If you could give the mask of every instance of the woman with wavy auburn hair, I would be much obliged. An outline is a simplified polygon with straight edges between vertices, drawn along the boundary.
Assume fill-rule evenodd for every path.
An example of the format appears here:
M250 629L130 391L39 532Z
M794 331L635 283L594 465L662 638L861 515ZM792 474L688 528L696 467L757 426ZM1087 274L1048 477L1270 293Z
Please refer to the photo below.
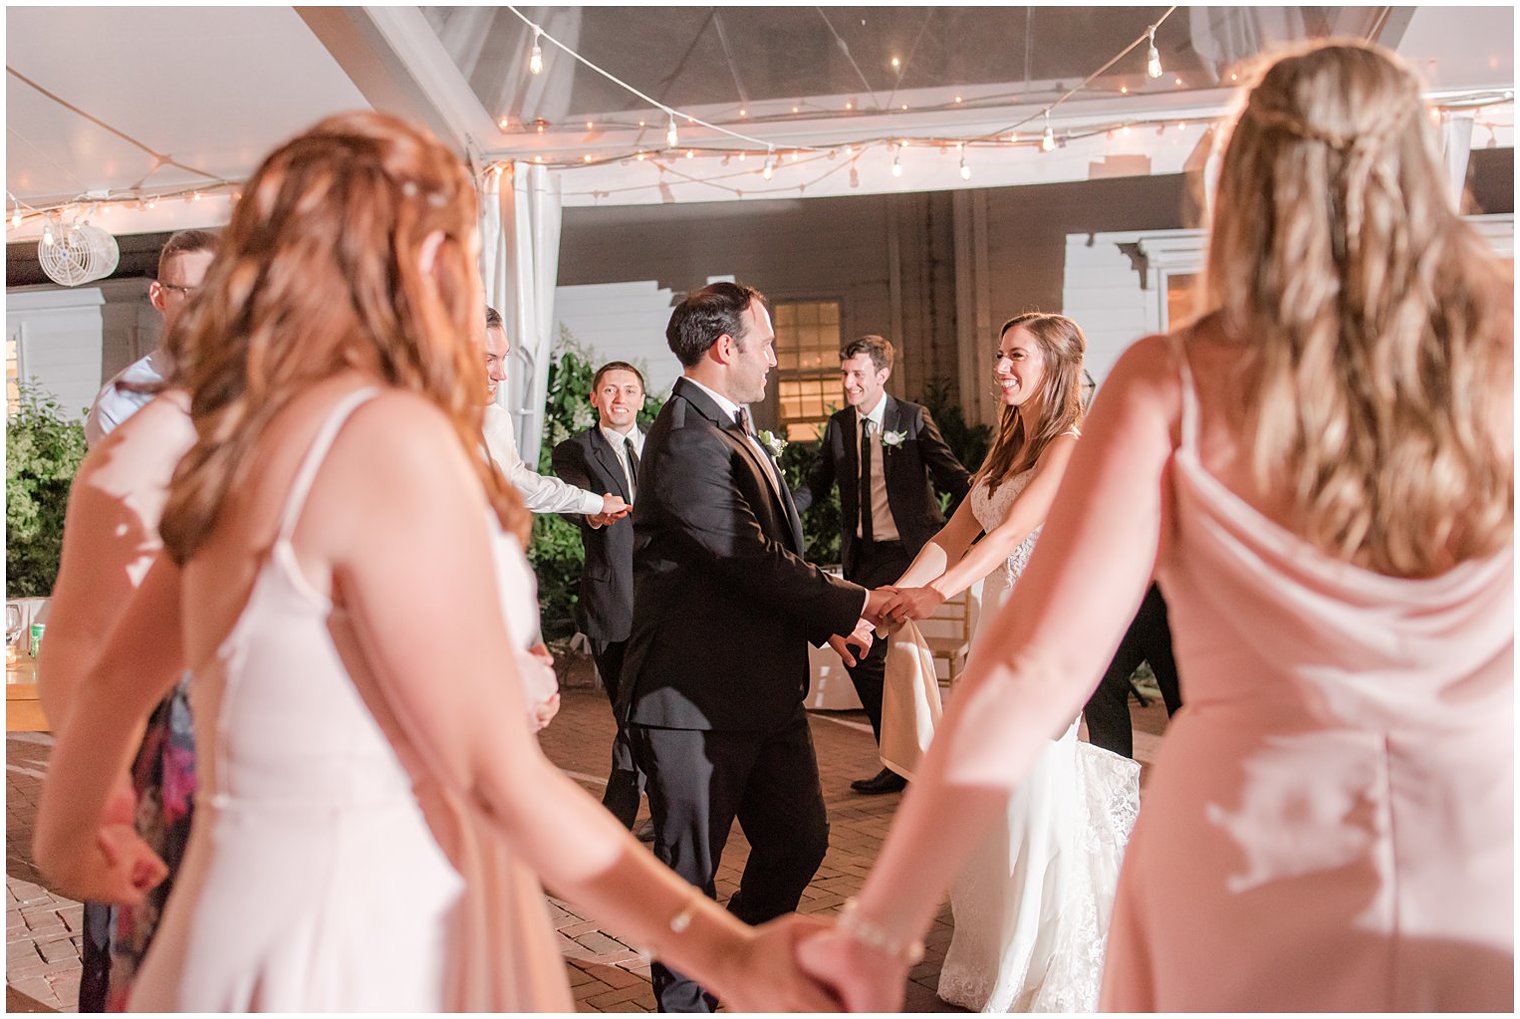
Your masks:
M1397 57L1370 45L1332 41L1281 56L1247 90L1226 152L1214 207L1205 315L1173 334L1140 340L1116 364L1095 404L1029 566L971 662L871 875L842 927L806 943L804 964L836 980L848 1006L878 1010L901 1001L902 976L947 884L1053 731L1084 704L1155 572L1168 602L1187 703L1169 725L1123 865L1109 933L1101 1007L1121 1011L1306 1010L1511 1010L1513 1005L1513 602L1512 297L1500 266L1453 208L1418 79Z
M128 758L134 726L174 680L178 662L190 663L201 785L189 846L162 924L128 1002L137 1011L297 1010L568 1011L573 1007L539 878L744 1008L827 1008L830 1000L796 975L791 951L803 924L792 918L753 931L655 861L599 804L542 757L528 717L526 642L537 619L533 583L522 551L526 512L481 450L478 353L474 346L481 311L475 193L461 163L433 137L393 117L369 113L331 117L275 151L249 181L185 333L195 443L176 472L161 527L168 555L155 562L101 660L84 681L51 763L35 834L38 864L69 891L133 904L163 869L133 831L104 817L105 798Z

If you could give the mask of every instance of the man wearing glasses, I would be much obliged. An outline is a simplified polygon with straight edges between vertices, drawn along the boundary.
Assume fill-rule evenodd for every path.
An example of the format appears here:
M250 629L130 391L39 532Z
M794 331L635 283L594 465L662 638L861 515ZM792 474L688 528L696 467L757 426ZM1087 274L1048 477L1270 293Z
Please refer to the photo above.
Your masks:
M110 432L157 395L156 386L167 375L168 355L162 344L178 316L201 285L219 243L218 235L210 231L195 229L174 232L164 246L159 257L157 279L149 285L149 300L164 318L159 346L146 356L130 365L110 380L99 393L87 417L84 428L87 444L93 448Z

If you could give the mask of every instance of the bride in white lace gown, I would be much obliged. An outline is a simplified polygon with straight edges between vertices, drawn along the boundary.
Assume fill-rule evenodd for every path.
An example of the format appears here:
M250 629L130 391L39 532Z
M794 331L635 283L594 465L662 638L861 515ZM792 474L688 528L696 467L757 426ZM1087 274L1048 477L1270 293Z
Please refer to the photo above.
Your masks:
M1138 811L1138 765L1077 739L1078 718L1050 742L1010 800L1006 820L985 837L951 889L955 932L940 974L939 996L948 1002L981 1011L1095 1011L1108 923L1125 843ZM887 610L899 618L925 619L941 602L986 576L980 620L994 620L1033 551L1054 493L1079 434L1083 336L1073 321L1055 315L1023 315L1003 326L994 372L1004 409L997 437L967 501L898 582L900 600ZM982 642L980 630L973 639L973 656Z

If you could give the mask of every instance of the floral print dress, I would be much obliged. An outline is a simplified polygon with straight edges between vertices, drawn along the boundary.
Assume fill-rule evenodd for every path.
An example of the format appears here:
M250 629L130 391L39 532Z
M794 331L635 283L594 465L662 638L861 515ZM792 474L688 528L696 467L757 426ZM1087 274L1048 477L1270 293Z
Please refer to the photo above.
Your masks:
M147 723L143 741L132 768L132 782L138 801L135 823L139 834L167 865L169 877L147 895L141 906L113 908L110 937L110 971L107 1011L124 1011L139 967L155 932L189 838L196 782L194 738L188 698L189 673L185 674L170 695L157 706Z

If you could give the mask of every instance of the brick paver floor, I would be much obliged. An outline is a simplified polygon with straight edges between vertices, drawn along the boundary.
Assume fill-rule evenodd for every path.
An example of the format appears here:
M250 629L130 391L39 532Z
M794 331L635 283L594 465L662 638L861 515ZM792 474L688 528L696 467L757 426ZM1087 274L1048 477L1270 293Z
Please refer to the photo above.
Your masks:
M36 801L53 739L45 734L14 733L7 737L7 1011L77 1011L81 905L49 892L31 864L29 847ZM810 718L831 825L829 853L801 902L801 912L831 915L861 886L901 799L900 795L861 796L850 791L848 783L880 769L869 727L862 712L814 713ZM652 1011L648 959L566 903L550 898L551 912L578 1009L585 1012ZM612 720L604 695L588 683L584 660L568 662L561 713L541 737L548 758L599 798L609 764ZM934 991L952 928L947 904L926 936L926 959L912 971L905 1007L909 1012L960 1011L938 1000ZM716 882L720 899L726 900L735 890L750 847L737 826L726 848ZM1152 757L1165 713L1157 706L1135 709L1137 757L1144 763Z

